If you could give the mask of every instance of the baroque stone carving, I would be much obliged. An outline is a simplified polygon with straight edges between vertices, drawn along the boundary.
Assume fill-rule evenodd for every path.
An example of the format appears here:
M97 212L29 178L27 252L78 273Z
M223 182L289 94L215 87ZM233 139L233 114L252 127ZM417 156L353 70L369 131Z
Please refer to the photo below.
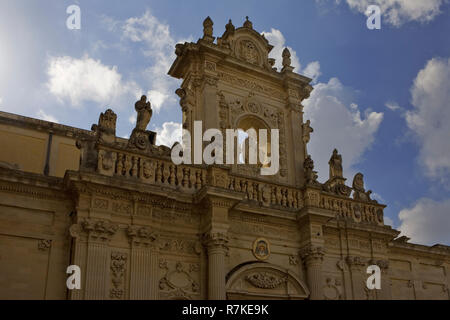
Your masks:
M111 262L110 266L111 274L111 281L112 287L110 290L110 298L115 299L120 299L124 298L125 290L125 277L126 269L125 269L127 261L127 254L119 252L111 252Z
M294 67L291 66L291 54L288 48L284 48L283 52L282 53L282 66L283 66L281 71L293 71Z
M353 198L356 200L366 202L377 202L376 200L372 200L369 195L373 192L371 190L365 191L364 186L363 174L362 173L358 173L354 176L353 183L353 192L354 190Z
M81 229L88 234L90 240L94 240L105 241L109 241L116 232L118 230L118 226L107 221L103 220L94 220L85 218L81 223Z
M342 295L342 284L340 280L335 278L330 277L326 277L326 284L323 289L324 297L327 300L340 300Z
M305 160L304 163L304 168L306 184L316 184L318 176L316 171L314 171L314 163L310 155L308 155Z
M329 161L329 177L328 181L324 185L324 191L331 192L342 196L349 197L351 193L352 189L344 184L346 180L343 176L342 157L335 148L331 157Z
M203 37L202 39L210 43L212 43L213 42L215 38L213 36L213 23L212 19L209 16L204 20L203 25Z
M129 226L127 230L127 234L129 238L131 243L137 245L146 245L144 246L154 245L156 240L158 239L160 235L156 232L146 227L143 227L131 225L132 226Z
M200 291L200 286L198 282L193 278L192 273L199 270L195 271L189 267L187 270L184 265L184 264L180 262L176 262L174 269L171 269L168 261L162 260L160 263L160 267L166 270L164 276L160 279L159 284L159 288L163 293L165 297L178 297L189 298L193 295L198 295Z
M38 249L42 251L46 251L47 250L51 247L52 241L53 240L45 239L42 239L38 240Z
M307 144L308 144L310 140L310 136L314 131L312 127L310 125L310 120L307 120L306 123L302 124L302 138L304 146L304 154L305 158L306 158L308 154L307 149Z
M311 262L320 262L322 261L325 254L325 251L323 247L314 245L308 245L300 250L300 255L301 257L306 263Z
M142 150L148 149L150 145L154 145L155 141L155 135L153 132L145 130L151 119L152 115L152 110L151 105L149 101L147 101L147 98L144 94L135 104L135 109L137 113L136 125L131 134L128 145L129 148L136 148Z
M285 277L279 277L271 273L267 272L260 272L256 273L250 274L245 277L246 280L254 286L258 288L265 289L274 289L280 285L287 282L287 276Z

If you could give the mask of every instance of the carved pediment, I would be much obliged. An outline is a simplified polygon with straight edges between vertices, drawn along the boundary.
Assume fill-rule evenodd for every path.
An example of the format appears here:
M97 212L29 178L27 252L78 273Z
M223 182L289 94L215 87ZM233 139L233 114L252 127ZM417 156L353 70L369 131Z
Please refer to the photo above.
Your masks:
M292 298L303 299L309 297L309 291L306 285L293 273L285 269L269 263L260 263L256 262L242 266L227 276L227 293L229 298L241 298L246 297L253 298L257 298L262 296L276 298Z

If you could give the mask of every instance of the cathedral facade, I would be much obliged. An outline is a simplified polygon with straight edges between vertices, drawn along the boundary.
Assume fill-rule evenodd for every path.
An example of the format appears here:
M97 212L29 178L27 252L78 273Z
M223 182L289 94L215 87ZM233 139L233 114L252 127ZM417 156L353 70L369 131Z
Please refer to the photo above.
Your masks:
M224 132L230 129L279 129L279 171L274 175L259 175L259 165L227 164L173 164L170 147L155 145L156 133L146 130L152 116L151 105L144 96L136 104L137 122L128 140L115 136L117 115L109 109L101 113L97 124L86 130L0 112L0 299L327 299L331 300L374 299L450 299L450 247L442 245L427 246L409 243L407 238L384 223L383 212L385 206L370 198L371 191L365 189L363 174L357 173L348 187L342 168L342 157L337 150L330 151L329 178L325 183L318 182L313 160L308 154L307 145L314 134L310 122L303 118L302 103L313 89L308 78L294 72L287 48L282 52L282 70L275 69L275 60L268 57L272 47L247 18L241 28L228 23L222 36L215 39L211 18L203 22L203 36L195 43L176 44L176 59L168 72L170 76L183 80L177 91L183 116L182 127L192 132L194 121L202 121L203 129L216 128ZM81 273L81 288L69 290L66 285L69 265L79 266ZM367 267L375 265L380 269L381 289L369 289Z

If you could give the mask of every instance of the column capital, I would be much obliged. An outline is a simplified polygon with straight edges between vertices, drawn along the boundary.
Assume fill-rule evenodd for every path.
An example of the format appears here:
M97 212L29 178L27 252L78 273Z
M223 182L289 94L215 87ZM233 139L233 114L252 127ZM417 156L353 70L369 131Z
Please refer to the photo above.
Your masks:
M347 256L346 258L346 262L348 266L349 266L351 270L361 270L367 263L367 259L364 258L360 256Z
M149 228L141 226L131 225L127 229L127 236L129 237L129 241L132 246L140 246L147 247L156 248L156 243L159 238L159 234Z
M81 238L96 242L105 243L109 242L115 234L118 229L118 225L112 223L106 220L96 220L85 218L80 223L72 225L70 228L70 233L72 237L77 238Z
M208 251L215 250L221 250L225 252L228 251L228 237L225 233L215 232L208 232L203 235L202 241L203 239L203 243L208 249Z
M300 250L299 254L306 264L317 263L321 263L325 254L325 250L322 246L312 245L308 245Z

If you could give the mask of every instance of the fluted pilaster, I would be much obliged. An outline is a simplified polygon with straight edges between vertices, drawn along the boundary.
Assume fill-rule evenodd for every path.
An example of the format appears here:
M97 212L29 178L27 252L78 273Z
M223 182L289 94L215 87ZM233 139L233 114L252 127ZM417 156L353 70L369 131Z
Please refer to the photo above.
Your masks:
M225 264L225 257L228 250L227 244L229 240L225 234L217 233L209 233L204 236L204 242L207 248L208 258L208 300L225 300L226 296L225 277L226 277Z
M130 299L137 300L154 300L158 298L158 281L157 277L158 267L158 254L156 245L156 241L159 235L147 228L144 227L130 226L127 231L131 245L131 262L130 295Z
M318 300L323 299L323 291L322 270L322 266L324 253L322 247L312 246L308 246L301 250L300 254L305 265L306 271L306 275L309 288L310 292L310 300Z

